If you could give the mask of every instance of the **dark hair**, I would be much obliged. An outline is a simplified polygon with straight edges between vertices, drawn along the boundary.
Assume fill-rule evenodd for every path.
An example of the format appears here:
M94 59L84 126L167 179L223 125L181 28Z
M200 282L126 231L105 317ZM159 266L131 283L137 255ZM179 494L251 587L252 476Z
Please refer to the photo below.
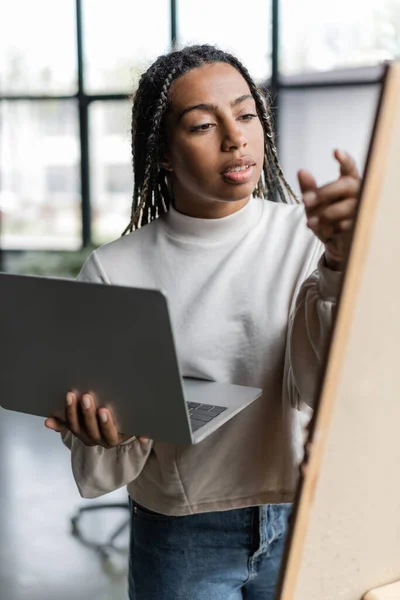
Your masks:
M276 193L281 201L287 202L284 187L289 195L296 200L296 196L285 179L278 159L267 99L256 85L246 69L237 58L211 45L192 45L159 57L141 77L137 91L134 97L132 112L132 152L134 176L134 188L130 222L122 235L132 231L148 223L169 210L171 196L167 183L167 171L159 165L160 154L165 145L164 118L170 106L169 90L173 82L187 72L204 64L221 63L229 64L238 70L246 81L256 104L256 109L264 130L265 154L262 174L254 193L258 197L274 199Z

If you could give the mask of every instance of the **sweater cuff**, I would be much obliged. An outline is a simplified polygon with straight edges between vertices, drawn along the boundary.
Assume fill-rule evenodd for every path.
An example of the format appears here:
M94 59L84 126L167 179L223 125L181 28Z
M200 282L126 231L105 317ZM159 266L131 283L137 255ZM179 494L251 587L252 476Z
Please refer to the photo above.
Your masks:
M134 441L136 441L136 439L139 443L137 436L132 436L132 437L117 445L120 446L125 446L129 445L132 446Z
M327 267L325 261L325 256L323 253L318 263L319 287L319 292L322 300L332 302L336 302L340 289L343 276L343 272L333 270Z

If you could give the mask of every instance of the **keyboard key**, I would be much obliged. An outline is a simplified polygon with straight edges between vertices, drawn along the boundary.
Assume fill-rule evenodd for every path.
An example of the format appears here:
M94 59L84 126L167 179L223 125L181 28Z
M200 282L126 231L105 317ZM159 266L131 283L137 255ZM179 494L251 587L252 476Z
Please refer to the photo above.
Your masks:
M195 421L191 421L191 428L193 433L197 431L199 429L205 425L205 422Z
M192 431L193 433L202 427L207 423L211 421L224 411L227 410L227 407L223 407L210 404L206 404L193 402L187 402L188 410L191 426Z
M215 406L214 406L212 410L217 413L220 414L226 410L227 410L227 407Z
M194 411L193 410L193 414L206 414L215 417L217 416L226 410L226 408L224 407L216 407L210 406L210 409L205 410L202 405L199 408Z
M200 413L197 411L190 415L190 418L196 420L204 422L208 422L212 420L214 418L212 415L208 415L204 413Z

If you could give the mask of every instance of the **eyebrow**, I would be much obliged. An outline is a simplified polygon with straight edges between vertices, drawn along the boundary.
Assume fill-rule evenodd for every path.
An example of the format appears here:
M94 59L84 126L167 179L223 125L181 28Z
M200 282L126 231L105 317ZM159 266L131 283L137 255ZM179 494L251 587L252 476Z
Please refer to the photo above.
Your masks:
M186 114L193 111L198 110L209 112L215 112L218 110L218 106L214 104L200 103L200 104L189 106L182 110L179 115L180 120ZM246 94L237 98L230 104L232 108L236 106L246 100L250 99L255 100L251 94Z

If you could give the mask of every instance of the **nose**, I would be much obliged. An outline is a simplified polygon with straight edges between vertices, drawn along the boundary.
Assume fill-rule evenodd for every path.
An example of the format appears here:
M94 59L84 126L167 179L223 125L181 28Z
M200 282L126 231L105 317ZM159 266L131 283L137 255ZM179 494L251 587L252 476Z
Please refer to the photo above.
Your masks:
M247 139L243 131L238 124L235 122L225 127L222 142L222 150L226 152L247 147Z

